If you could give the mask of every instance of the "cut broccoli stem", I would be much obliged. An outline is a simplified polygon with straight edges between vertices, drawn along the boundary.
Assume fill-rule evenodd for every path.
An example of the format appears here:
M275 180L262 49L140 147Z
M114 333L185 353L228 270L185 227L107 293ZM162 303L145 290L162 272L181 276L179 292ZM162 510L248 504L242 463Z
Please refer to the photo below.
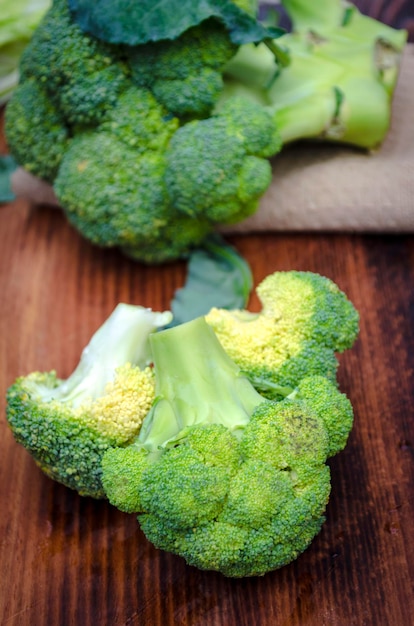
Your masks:
M253 411L257 406L265 401L225 352L214 332L202 316L182 325L150 335L150 343L156 378L155 403L143 422L136 444L140 447L152 452L170 445L184 436L188 428L198 424L223 424L236 436L248 422Z
M165 325L171 321L172 316L171 312L157 313L145 307L121 303L117 305L113 312L100 328L95 333L87 346L83 350L79 363L71 375L55 388L45 387L41 388L37 384L37 392L43 401L58 400L63 403L69 403L74 409L87 400L93 400L102 396L108 383L113 380L115 372L118 367L127 363L143 368L150 363L150 351L148 337L157 328Z

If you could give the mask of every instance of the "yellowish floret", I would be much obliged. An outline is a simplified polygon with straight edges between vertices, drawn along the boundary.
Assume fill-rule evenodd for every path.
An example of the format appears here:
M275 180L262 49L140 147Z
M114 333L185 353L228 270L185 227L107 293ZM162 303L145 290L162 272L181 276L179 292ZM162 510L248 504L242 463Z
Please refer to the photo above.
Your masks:
M231 358L241 366L250 368L253 363L257 367L268 367L270 363L275 368L279 367L286 359L287 354L293 356L300 352L301 346L300 335L296 336L291 333L291 326L284 320L274 311L256 315L243 311L230 311L222 309L213 308L206 317L207 322L213 327L222 345ZM290 333L286 332L290 326Z
M106 434L120 443L130 440L139 431L142 421L153 403L155 395L155 376L152 368L148 367L142 370L128 363L116 369L116 376L113 382L108 383L103 396L94 401L85 412L85 404L78 408L77 412L84 414L88 413L88 421L91 427L96 426L102 434Z
M336 354L352 346L358 334L359 316L351 302L332 280L314 273L300 271L274 272L259 284L256 291L263 308L259 313L242 310L231 311L213 308L206 317L207 322L212 326L225 350L262 394L271 399L280 399L281 389L295 388L301 379L310 375L322 375L335 383L338 363Z

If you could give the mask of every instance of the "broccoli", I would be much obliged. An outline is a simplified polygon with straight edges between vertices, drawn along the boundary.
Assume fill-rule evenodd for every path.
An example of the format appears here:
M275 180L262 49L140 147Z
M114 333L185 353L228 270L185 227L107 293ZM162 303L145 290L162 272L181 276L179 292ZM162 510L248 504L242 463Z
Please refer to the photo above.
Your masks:
M232 223L255 212L260 197L271 182L271 169L267 157L281 149L272 116L247 104L231 103L211 119L211 113L222 87L222 68L239 46L232 41L225 25L213 17L183 32L178 38L133 45L107 42L81 30L66 0L55 0L21 59L21 82L6 111L6 133L10 149L17 161L32 173L52 183L55 194L69 221L84 237L100 247L117 247L130 257L142 262L155 264L185 257L222 223ZM246 130L246 116L251 118Z
M96 246L117 247L135 260L153 264L187 257L211 233L228 224L234 224L253 214L271 181L270 159L288 142L304 138L316 138L370 148L378 147L388 130L392 97L406 35L360 14L353 6L340 0L324 0L311 6L304 0L283 0L293 23L293 33L263 26L256 18L259 4L254 0L206 0L202 2L179 0L155 4L149 0L120 4L85 0L54 0L20 60L20 83L5 112L5 131L10 151L19 164L52 184L57 198L72 225Z
M215 570L231 577L257 576L287 564L307 548L321 527L330 492L330 472L325 460L344 444L352 424L352 408L348 399L340 393L332 383L311 376L301 382L303 386L279 402L266 399L258 392L224 350L212 328L201 318L150 335L156 382L156 400L143 422L138 436L128 446L108 448L102 459L102 482L109 501L123 511L138 514L139 523L146 537L157 547L182 556L188 563L201 569Z
M321 0L311 3L307 0L281 0L292 25L292 31L278 39L278 44L286 49L291 62L285 67L275 67L274 56L264 43L254 46L250 44L240 47L224 69L225 87L220 96L222 102L238 93L251 98L257 106L261 105L272 115L282 138L283 144L302 139L314 139L352 145L365 149L376 149L383 142L390 125L393 95L398 75L401 55L407 39L407 31L397 30L363 14L351 3L340 0ZM221 105L219 100L216 105L218 111Z
M229 224L238 222L256 211L260 198L271 182L271 166L268 158L278 152L281 146L280 136L270 115L245 99L237 97L226 102L219 113L206 120L193 121L180 128L172 138L167 153L167 167L165 177L168 193L174 207L183 213L198 219L201 214L215 224Z
M307 374L321 375L335 383L338 364L336 354L351 347L358 335L359 315L353 305L335 283L328 278L314 272L292 271L276 272L268 276L258 285L256 291L263 308L259 313L242 310L231 311L214 308L207 314L206 319L213 328L226 351L263 395L270 398L279 399L294 389Z
M119 247L130 257L149 263L156 264L177 258L193 247L201 244L212 228L206 219L195 220L173 209L169 204L164 179L166 165L164 156L156 151L150 151L140 157L134 149L127 146L112 133L103 132L80 135L74 138L63 159L54 187L57 196L64 207L68 220L80 233L94 244L104 247Z
M176 118L168 117L149 91L143 88L132 86L120 95L117 105L98 131L80 133L72 139L63 157L54 185L55 192L64 208L69 221L85 237L96 245L107 247L119 247L129 256L155 264L179 257L185 251L200 244L211 230L211 226L207 219L194 220L173 208L169 201L165 181L166 160L164 148L177 127Z
M39 466L48 476L85 496L104 498L101 480L101 461L104 451L112 446L124 445L135 437L154 399L154 376L151 364L148 335L171 320L170 312L159 313L140 306L119 304L105 322L96 332L83 352L78 366L66 380L59 379L55 371L47 372L35 372L18 378L9 388L7 394L7 419L16 440L26 448Z

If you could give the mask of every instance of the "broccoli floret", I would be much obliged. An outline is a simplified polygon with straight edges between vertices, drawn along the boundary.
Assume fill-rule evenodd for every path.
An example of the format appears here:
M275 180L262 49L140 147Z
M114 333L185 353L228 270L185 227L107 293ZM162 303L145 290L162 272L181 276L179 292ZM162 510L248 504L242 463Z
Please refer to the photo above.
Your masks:
M41 83L32 78L20 83L15 90L6 108L5 119L5 125L8 141L13 147L13 153L16 160L28 171L47 181L53 182L68 144L68 131L63 118L59 111L48 96Z
M101 482L101 461L104 451L112 446L124 445L135 437L154 399L154 373L149 366L151 361L148 343L149 334L170 321L172 316L169 312L157 313L140 306L120 304L94 335L82 354L79 364L69 378L62 380L58 378L56 372L35 372L18 378L7 392L7 419L16 440L26 448L41 469L50 477L83 495L98 498L105 498Z
M156 400L143 422L140 433L130 445L106 450L102 462L104 489L110 502L123 511L136 513L143 532L155 546L182 556L190 564L202 569L215 570L232 577L261 575L291 561L307 548L323 522L330 491L330 473L326 463L335 429L342 430L341 420L348 418L337 409L334 420L324 414L330 410L336 388L319 387L322 398L308 403L306 389L279 402L268 400L258 393L239 368L229 357L203 317L151 335L150 339L156 380Z
M176 38L137 45L106 42L84 31L75 17L73 6L65 0L54 0L21 59L20 87L10 103L6 121L6 134L10 150L19 164L52 184L56 196L71 224L90 242L103 247L117 247L132 258L146 263L157 264L185 257L221 224L239 221L256 210L259 198L271 182L271 168L267 158L281 147L271 116L263 111L256 112L250 104L228 103L220 113L200 127L192 126L194 118L209 116L222 86L222 68L238 47L231 39L229 28L217 18L205 19ZM238 14L238 27L243 31L243 15ZM181 100L177 109L169 100L175 97ZM253 11L251 0L243 7ZM251 116L246 132L246 118Z
M267 158L276 153L281 147L280 139L274 123L269 115L246 99L234 98L226 103L218 114L206 120L193 121L180 128L171 140L167 153L166 185L174 208L192 217L205 216L213 223L229 224L238 222L256 211L260 198L271 182L272 173L270 163Z
M127 146L134 149L135 153L139 155L152 151L162 152L166 149L172 136L179 127L179 120L170 114L154 97L149 90L131 85L119 95L115 107L109 112L99 129L105 131L111 132Z
M115 105L121 89L125 87L129 70L123 60L122 47L107 44L85 34L73 21L69 9L67 0L54 0L53 4L35 33L29 45L22 56L20 67L22 82L31 77L40 82L48 94L50 99L54 101L70 126L94 125L102 119L110 108Z
M100 246L116 246L135 259L154 264L184 256L200 244L219 222L233 222L256 209L258 198L271 179L271 168L264 156L277 149L279 142L272 120L264 111L254 110L249 130L244 128L246 119L253 108L249 101L230 100L221 114L209 120L189 123L177 130L178 120L167 112L147 89L133 86L121 93L117 103L97 130L76 134L64 155L54 185L54 190L70 221L87 239ZM200 136L192 134L193 125L200 128ZM226 130L227 138L223 145L223 134Z
M200 244L211 229L210 223L201 216L197 221L174 210L170 205L164 179L166 164L162 153L152 149L140 155L134 147L130 147L118 137L116 132L83 133L72 139L70 146L64 155L54 187L56 195L64 209L69 220L82 235L95 244L104 247L119 247L130 257L148 263L159 263L184 256L194 247ZM161 142L163 137L160 131Z
M344 448L347 442L353 423L353 408L351 402L344 393L340 393L336 385L324 377L315 375L306 377L301 380L293 393L289 397L304 400L322 420L329 436L329 442L328 457L332 456L336 454Z
M224 25L214 18L210 18L197 25L186 30L177 39L171 40L167 39L131 47L128 56L133 78L136 84L149 88L154 94L157 100L181 119L209 117L223 88L223 69L240 47L232 42ZM234 4L252 16L256 16L258 9L258 0L234 0Z
M213 308L206 317L227 352L265 397L279 399L298 385L301 379L310 374L321 375L335 383L338 364L336 354L350 348L357 337L359 326L359 316L354 306L334 282L313 272L289 271L275 273L265 278L258 286L256 291L263 308L258 314L245 310L233 311Z
M223 87L222 70L224 66L236 52L237 46L230 41L227 31L217 20L211 19L186 31L176 40L168 40L132 47L129 56L133 79L139 85L149 88L160 103L180 118L193 117L205 117L210 113Z

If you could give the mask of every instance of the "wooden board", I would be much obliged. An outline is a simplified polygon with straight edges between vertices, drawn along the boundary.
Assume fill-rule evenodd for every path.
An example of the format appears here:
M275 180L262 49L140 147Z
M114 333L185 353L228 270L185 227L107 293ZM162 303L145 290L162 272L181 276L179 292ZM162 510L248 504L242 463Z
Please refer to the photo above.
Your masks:
M23 448L15 442L5 420L5 390L19 374L55 368L62 378L70 374L90 336L121 300L158 309L167 309L174 290L183 284L186 264L179 262L160 267L148 267L128 260L116 251L101 251L80 238L59 210L30 208L26 202L16 202L0 207L0 621L3 626L412 626L414 611L414 289L414 236L311 235L249 235L230 238L250 263L256 284L272 271L290 269L310 270L329 276L345 290L361 313L361 335L354 349L341 357L340 382L355 406L355 424L346 450L331 461L332 491L325 525L309 549L292 564L263 577L235 580L187 566L182 559L154 549L141 533L133 515L122 514L105 502L83 498L44 476ZM257 310L259 301L253 295L251 306Z

